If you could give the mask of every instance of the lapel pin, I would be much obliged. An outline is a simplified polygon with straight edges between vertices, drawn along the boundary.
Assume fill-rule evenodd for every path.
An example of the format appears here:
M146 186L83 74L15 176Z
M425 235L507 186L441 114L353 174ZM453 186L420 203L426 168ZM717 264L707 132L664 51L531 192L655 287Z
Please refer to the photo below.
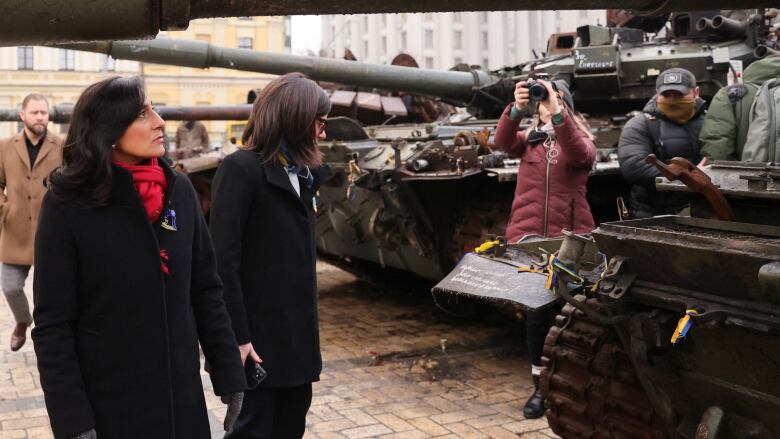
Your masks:
M177 231L176 220L176 214L173 209L167 208L164 219L161 225L161 227L167 230L173 231Z

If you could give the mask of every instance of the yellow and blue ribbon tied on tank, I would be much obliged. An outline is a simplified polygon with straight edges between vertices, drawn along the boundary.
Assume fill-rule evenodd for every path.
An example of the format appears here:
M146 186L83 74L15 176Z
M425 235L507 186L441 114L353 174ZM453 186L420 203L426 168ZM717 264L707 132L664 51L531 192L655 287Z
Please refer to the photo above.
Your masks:
M671 340L672 345L677 344L686 337L693 324L692 316L698 315L698 312L694 309L688 309L683 317L679 320L676 328L672 335Z

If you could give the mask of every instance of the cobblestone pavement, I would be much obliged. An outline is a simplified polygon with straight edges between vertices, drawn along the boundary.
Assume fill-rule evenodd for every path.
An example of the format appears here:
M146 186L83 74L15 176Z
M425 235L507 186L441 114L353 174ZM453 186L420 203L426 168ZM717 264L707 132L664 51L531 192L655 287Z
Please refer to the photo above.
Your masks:
M324 263L319 263L321 337L324 368L320 382L315 383L313 404L307 420L306 439L361 438L520 438L535 439L555 438L545 420L524 420L522 414L522 405L532 390L527 359L519 347L520 334L508 325L476 323L448 317L433 306L424 286L416 286L414 291L403 291L387 294L381 288L358 281L350 275ZM14 322L6 304L0 305L0 438L52 438L30 339L21 351L13 353L6 348ZM222 437L221 423L226 408L212 393L208 377L203 375L214 439Z

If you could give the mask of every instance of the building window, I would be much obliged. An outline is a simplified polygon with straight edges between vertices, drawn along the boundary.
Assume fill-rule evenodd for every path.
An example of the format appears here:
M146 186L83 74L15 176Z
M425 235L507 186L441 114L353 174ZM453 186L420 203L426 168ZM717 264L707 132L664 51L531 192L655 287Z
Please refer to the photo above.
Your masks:
M65 49L58 49L58 70L65 71L70 71L75 70L75 54L73 50Z
M425 60L425 67L428 69L433 69L434 67L434 58L432 57L426 57Z
M488 32L482 32L481 35L481 44L482 50L487 50L488 48L489 43Z
M366 15L364 16L363 17L363 26L364 30L367 30L368 28L369 23L368 16Z
M425 48L433 48L433 31L434 30L429 29L425 30Z
M454 63L455 65L462 64L464 62L462 57L455 57L454 59Z
M363 52L361 55L362 58L368 57L369 48L369 44L367 40L364 40L363 43Z
M382 14L381 17L383 27L387 27L387 14Z
M239 37L238 40L238 48L241 49L253 49L253 38L249 37Z
M423 16L424 21L432 21L433 19L433 14L431 13L424 13Z
M488 68L488 58L483 58L482 63L482 67L487 70Z
M407 13L400 13L399 16L401 24L405 24L407 21Z
M480 21L482 23L486 24L488 21L488 13L484 11L483 11L479 13Z
M587 19L588 17L588 10L580 10L579 13L579 18L583 19Z
M407 49L407 32L405 31L401 31L401 50L404 51Z
M459 30L457 30L453 32L454 43L454 47L456 50L463 49L463 32Z
M381 46L382 54L385 55L387 54L387 38L386 36L382 36L381 39Z
M556 10L555 13L555 18L556 20L560 20L561 16L561 12L560 10Z
M462 22L462 13L460 12L453 12L453 21L458 23Z
M33 70L34 66L34 62L33 47L29 46L22 47L17 47L17 69L22 70Z

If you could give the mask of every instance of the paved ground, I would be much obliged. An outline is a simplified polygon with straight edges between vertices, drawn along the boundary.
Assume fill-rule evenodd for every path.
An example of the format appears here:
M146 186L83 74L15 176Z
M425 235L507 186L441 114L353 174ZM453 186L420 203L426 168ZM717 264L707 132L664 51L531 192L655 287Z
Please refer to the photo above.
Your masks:
M324 368L321 381L314 386L314 401L307 420L306 439L357 438L508 438L547 439L556 437L549 429L544 419L532 421L522 419L521 406L533 389L527 372L529 365L520 347L521 334L506 325L469 322L447 316L432 305L423 284L389 294L382 288L357 281L351 275L325 264L319 264L321 333ZM6 348L13 322L6 304L0 305L0 438L52 438L30 342L19 352L12 353ZM225 408L212 394L207 399L215 438L222 437L220 425ZM208 379L204 376L205 394L210 395Z

